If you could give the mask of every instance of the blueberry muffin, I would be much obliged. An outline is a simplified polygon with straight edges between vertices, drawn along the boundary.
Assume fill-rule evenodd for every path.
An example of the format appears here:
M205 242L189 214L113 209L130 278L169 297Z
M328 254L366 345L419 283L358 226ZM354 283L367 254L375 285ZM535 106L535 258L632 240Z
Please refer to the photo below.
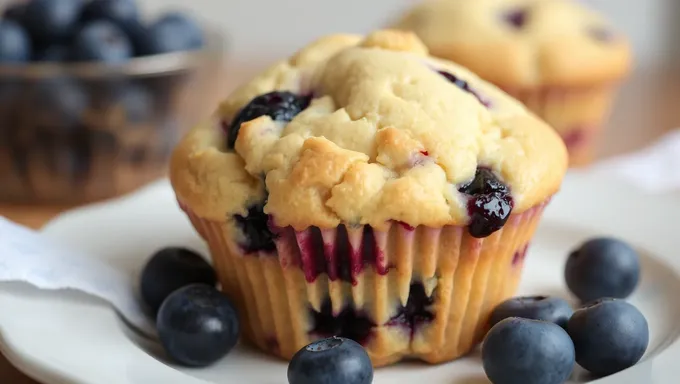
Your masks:
M171 163L171 181L181 207L209 246L222 288L235 300L241 312L245 338L261 349L287 359L314 339L336 335L351 338L365 346L375 366L387 365L409 357L435 363L452 360L470 351L483 336L491 308L515 292L528 246L545 205L559 188L568 163L566 148L555 132L518 102L458 65L428 56L428 50L413 33L384 30L366 36L336 35L322 38L242 86L221 105L214 118L193 129L175 150Z
M428 47L433 55L458 62L517 98L556 129L568 146L571 166L587 165L591 161L600 131L608 116L617 85L630 71L632 59L629 43L625 37L617 33L607 21L578 1L568 0L430 0L418 4L393 25L396 28L415 32Z

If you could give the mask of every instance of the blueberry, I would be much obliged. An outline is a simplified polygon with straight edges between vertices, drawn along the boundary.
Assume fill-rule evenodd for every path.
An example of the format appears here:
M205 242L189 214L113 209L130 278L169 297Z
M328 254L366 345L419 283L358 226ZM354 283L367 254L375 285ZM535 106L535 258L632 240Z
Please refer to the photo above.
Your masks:
M89 100L87 95L83 90L79 83L65 77L56 77L40 81L31 88L27 104L30 106L40 105L40 108L36 108L34 118L38 120L40 125L47 125L64 129L69 129L76 126L80 123L82 117L89 105Z
M311 100L311 97L300 96L288 91L276 91L258 96L252 100L238 113L229 126L228 131L228 148L233 149L242 123L250 121L261 116L267 115L276 121L291 121L295 116L308 107Z
M351 340L340 337L331 337L307 345L295 354L289 364L287 374L289 384L371 384L373 379L373 368L369 357L365 350L357 343Z
M135 57L136 56L143 56L152 55L154 50L150 34L149 28L139 21L127 21L122 28L127 35L133 47Z
M587 302L606 297L626 299L635 289L638 283L640 274L640 265L638 253L630 246L624 242L613 238L596 238L586 242L570 254L566 264L565 277L568 288L583 302Z
M369 341L373 334L373 331L376 326L364 311L355 309L353 303L349 303L339 312L334 311L331 300L327 299L322 304L320 313L310 307L310 318L312 321L312 327L309 333L312 338L336 336L349 339L364 345Z
M20 2L9 5L5 10L3 14L2 18L6 20L10 20L22 25L23 25L26 11L27 7L27 3L23 2Z
M470 217L470 222L468 226L468 230L471 236L478 238L486 237L497 231L503 227L507 221L512 211L514 205L509 188L496 177L490 169L480 167L476 171L474 179L469 183L463 186L459 190L460 192L470 196L467 205L468 213Z
M16 22L9 20L0 20L0 63L19 63L29 61L31 54L31 42L29 37L23 28Z
M575 359L574 346L566 331L554 323L518 318L507 318L494 326L485 337L482 348L483 367L487 376L493 384L563 384L573 371Z
M114 24L108 21L95 21L85 26L78 34L73 42L72 53L74 60L79 61L100 61L108 63L119 63L124 62L133 56L133 48L126 34L118 27Z
M240 326L237 312L231 301L223 294L211 286L200 284L193 284L180 289L174 292L165 300L158 313L157 322L158 335L166 353L176 362L186 366L197 367L207 366L217 361L229 353L237 343L240 331Z
M154 101L152 96L146 88L136 83L128 82L121 82L117 81L111 86L105 87L104 92L104 100L107 107L115 110L119 110L125 113L126 121L133 123L141 123L150 121L153 117L154 113Z
M529 19L530 15L529 9L522 8L518 8L507 12L503 15L503 19L511 26L515 29L520 29L524 27L527 23Z
M149 44L150 54L158 54L199 49L203 47L205 39L201 28L196 22L187 16L177 13L170 13L163 16L149 27L148 44Z
M41 62L62 62L70 60L70 50L67 46L61 45L51 45L34 53L33 60Z
M567 322L573 313L571 306L564 300L557 297L534 296L532 297L517 297L506 300L497 306L493 311L490 318L490 326L493 326L504 319L511 317L515 317L552 322L564 328L566 327Z
M101 20L108 20L124 28L126 23L136 21L138 18L138 9L134 0L93 0L84 6L81 17L81 21L85 23Z
M610 299L600 299L576 311L568 323L567 330L574 343L576 354L576 361L585 369L596 375L605 376L621 371L634 365L639 361L648 347L649 339L649 331L648 324L644 316L636 307L622 300Z
M157 251L146 264L141 275L141 295L146 304L156 313L164 300L174 291L185 286L196 283L201 283L214 287L217 281L215 272L209 263L199 255L185 248L169 247Z
M241 230L244 236L244 240L240 245L244 253L248 254L261 251L268 252L272 252L276 250L276 246L274 241L276 237L271 231L269 227L269 216L263 212L264 204L260 204L249 207L247 216L235 215L234 219L236 223Z
M28 30L34 40L42 45L48 45L54 43L63 43L70 39L75 33L78 27L78 20L80 16L82 4L82 0L31 0L27 5L24 16L24 25Z

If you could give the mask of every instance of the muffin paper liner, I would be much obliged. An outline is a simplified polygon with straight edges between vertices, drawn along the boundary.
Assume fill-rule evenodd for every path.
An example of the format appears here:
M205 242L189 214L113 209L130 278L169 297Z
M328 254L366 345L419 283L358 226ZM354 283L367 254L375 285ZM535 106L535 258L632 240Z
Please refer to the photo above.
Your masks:
M287 227L277 229L276 251L244 254L237 241L240 232L232 221L218 222L202 219L180 203L198 232L207 241L223 291L232 298L240 311L244 340L271 354L288 360L300 349L314 340L334 334L360 339L375 366L384 366L406 358L415 358L431 363L439 363L455 359L471 351L486 333L489 313L499 303L514 294L519 283L525 254L546 203L510 217L504 228L483 239L470 237L466 227L448 226L442 228L410 227L402 223L392 222L386 231L377 231L370 227L342 225L333 229L310 228L302 232Z
M617 88L611 84L603 84L586 87L550 87L521 89L517 88L503 88L506 92L520 101L555 129L564 140L569 152L571 166L576 167L588 165L592 162L597 144L601 134L602 128L610 114L611 107Z

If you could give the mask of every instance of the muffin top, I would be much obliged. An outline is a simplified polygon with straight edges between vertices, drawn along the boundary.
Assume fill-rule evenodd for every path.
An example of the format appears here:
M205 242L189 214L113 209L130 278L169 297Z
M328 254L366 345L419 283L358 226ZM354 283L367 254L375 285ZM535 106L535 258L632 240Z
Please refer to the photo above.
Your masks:
M503 86L523 87L548 86L587 86L597 83L615 81L623 77L630 69L632 59L629 43L625 37L617 33L604 18L577 1L573 0L428 0L417 5L395 23L394 28L414 31L428 47L433 55L455 61L471 69L484 79Z
M171 181L180 202L202 218L217 221L242 219L262 207L278 227L293 226L297 231L312 226L332 228L342 224L354 225L367 224L381 230L391 219L412 226L468 225L471 219L470 196L476 193L502 197L514 212L521 212L545 201L558 190L567 166L567 154L563 143L553 130L512 98L457 64L429 57L426 47L413 33L384 30L367 36L335 35L318 40L285 61L280 62L235 91L219 108L213 119L194 128L175 150L171 164Z

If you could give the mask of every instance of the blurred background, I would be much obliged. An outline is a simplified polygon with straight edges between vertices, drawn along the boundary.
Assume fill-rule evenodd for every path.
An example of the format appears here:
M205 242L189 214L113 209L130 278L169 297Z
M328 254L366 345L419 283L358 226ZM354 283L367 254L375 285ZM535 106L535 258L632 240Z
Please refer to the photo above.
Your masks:
M0 133L5 132L0 138L0 202L11 211L16 204L56 204L60 207L102 199L128 192L149 181L162 176L172 146L186 129L212 111L219 99L271 63L289 54L320 35L337 32L364 33L388 23L402 12L415 4L417 0L346 0L342 1L202 0L136 0L142 24L150 26L168 12L180 11L202 29L206 45L185 50L177 49L164 55L140 54L124 66L124 70L109 74L101 68L60 70L71 64L47 63L51 70L23 71L20 64L8 72L0 68ZM599 159L640 148L670 129L680 126L680 73L677 69L680 61L680 22L680 0L581 0L606 14L633 42L636 64L635 73L623 84L598 152ZM64 98L69 102L80 101L88 106L73 113L78 115L77 123L67 122L72 103L41 117L42 110ZM87 137L74 133L63 143L63 129L43 122L56 120L64 125L80 125ZM47 86L45 93L45 82L51 83L55 77L76 80ZM17 1L0 0L1 9ZM65 168L70 180L61 177ZM43 108L36 110L35 103L43 103Z

